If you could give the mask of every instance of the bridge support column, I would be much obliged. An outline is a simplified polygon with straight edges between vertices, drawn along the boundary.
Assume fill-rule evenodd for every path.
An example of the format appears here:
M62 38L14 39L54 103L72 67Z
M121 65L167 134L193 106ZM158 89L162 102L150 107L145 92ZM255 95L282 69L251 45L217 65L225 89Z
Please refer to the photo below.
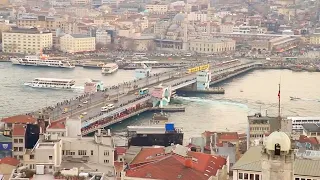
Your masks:
M138 79L142 79L150 76L151 74L151 67L149 67L144 64L142 64L143 68L139 69L136 69L135 72L135 78Z
M171 86L165 87L160 84L159 86L154 87L154 89L151 93L152 98L151 98L153 106L154 107L162 107L160 108L167 106L169 104L171 95Z
M195 85L196 90L205 90L209 89L210 84L211 80L211 71L209 70L204 70L197 72L197 76L196 79L197 77L196 87Z

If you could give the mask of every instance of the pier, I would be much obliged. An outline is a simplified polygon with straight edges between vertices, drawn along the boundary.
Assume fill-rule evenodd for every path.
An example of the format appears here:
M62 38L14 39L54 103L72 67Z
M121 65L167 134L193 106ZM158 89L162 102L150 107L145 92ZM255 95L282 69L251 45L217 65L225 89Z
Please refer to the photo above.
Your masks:
M87 135L101 128L103 128L122 121L128 118L149 110L166 110L170 111L170 109L164 107L170 100L169 95L174 91L186 87L190 87L196 89L202 88L198 85L203 83L198 79L199 74L186 66L186 68L180 68L159 74L138 79L128 83L122 83L91 94L85 94L70 101L64 102L55 107L49 108L44 108L36 112L30 113L30 115L34 116L41 120L53 122L63 119L73 119L81 121L81 135ZM226 64L212 64L206 66L211 68L203 72L210 76L208 84L214 84L233 77L245 72L249 71L261 65L260 63L250 62L236 62L238 63ZM149 88L149 92L153 92L157 87L160 83L165 91L163 99L157 98L151 93L140 95L136 92L143 88ZM105 104L113 104L114 108L105 112L101 112L101 108L107 105ZM179 109L180 111L184 111L184 107ZM173 109L171 109L172 111L178 111Z

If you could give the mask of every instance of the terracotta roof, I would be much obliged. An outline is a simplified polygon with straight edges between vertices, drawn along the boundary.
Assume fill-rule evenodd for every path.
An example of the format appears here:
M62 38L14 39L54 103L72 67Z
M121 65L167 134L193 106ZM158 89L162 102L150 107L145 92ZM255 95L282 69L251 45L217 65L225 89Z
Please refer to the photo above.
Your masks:
M117 155L122 155L126 153L127 149L124 147L116 147L115 150Z
M48 125L47 129L65 129L65 124L66 118L62 118L64 119L61 119L57 121L51 122L52 123Z
M193 168L203 173L207 174L211 176L216 176L217 171L222 168L225 164L226 166L226 159L220 156L216 156L199 152L197 152L189 151L188 154L190 156L194 158L192 159L197 159L196 162L193 163Z
M0 164L6 164L14 166L16 166L20 163L19 160L16 159L11 157L7 157L0 159Z
M114 162L114 165L116 172L121 172L123 170L124 164L123 162Z
M138 154L133 160L131 163L132 164L146 163L147 162L153 161L153 158L163 155L164 155L165 151L163 147L159 148L147 147L149 148L142 148L140 152Z
M128 177L132 177L145 178L152 179L171 180L175 179L186 180L206 180L210 177L207 176L203 173L196 170L195 169L186 167L183 162L184 162L185 158L174 154L170 154L168 155L163 157L159 160L153 163L149 163L145 165L134 168L131 169L126 171L126 176Z
M300 143L309 143L315 145L315 144L319 144L318 140L316 139L318 138L312 137L308 137L304 135L300 135L299 140Z
M20 124L15 124L13 127L12 136L24 136L26 131L25 127L24 126L26 125Z
M36 122L36 119L31 116L27 115L19 115L10 117L7 118L3 118L1 121L5 123L18 123L25 124L30 123L32 124Z
M239 137L237 132L223 132L219 133L219 140L223 139L224 140L239 140Z

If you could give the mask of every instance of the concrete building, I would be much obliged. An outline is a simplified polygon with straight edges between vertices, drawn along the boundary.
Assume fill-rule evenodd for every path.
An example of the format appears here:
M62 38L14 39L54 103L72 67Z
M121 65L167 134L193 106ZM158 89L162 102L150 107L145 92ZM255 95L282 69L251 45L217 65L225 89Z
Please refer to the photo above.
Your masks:
M61 37L60 38L60 50L64 52L70 53L85 52L95 51L95 37L91 37L86 35L78 34L67 34Z
M269 50L272 51L281 53L282 52L289 50L298 46L300 41L301 40L295 37L287 36L282 36L280 37L274 38L270 40L269 41Z
M191 12L187 15L188 21L194 21L207 22L207 15L206 13L198 12Z
M22 161L23 160L23 156L25 151L25 132L26 130L23 124L14 124L12 132L12 145L13 149L12 154L14 158Z
M18 18L16 22L17 26L24 27L29 27L46 28L54 31L59 28L60 28L63 30L64 30L66 25L67 25L67 21L65 18L59 17L48 16L40 15L41 16L34 15L30 15L26 16L26 15Z
M199 39L191 40L189 43L189 49L190 51L202 54L207 54L220 53L234 51L235 49L235 41L231 39L217 38L210 39L206 38L201 38L203 39Z
M320 124L318 123L315 123L311 124L305 124L301 125L303 126L303 135L310 137L315 137L320 139Z
M110 44L111 42L111 34L110 34L105 30L97 30L96 33L96 44L99 44L97 43L104 45Z
M295 159L291 141L287 134L282 132L273 132L267 139L266 143L262 146L258 146L252 147L247 151L233 167L233 180L242 180L247 179L262 180L272 180L276 179L289 180L295 179L296 180L314 180L320 178L320 173L318 169L313 167L320 167L320 160L300 159Z
M315 33L308 36L308 41L306 41L310 44L315 45L319 45L320 43L320 33Z
M26 53L30 54L39 53L42 49L51 48L53 44L52 39L52 33L49 31L43 31L36 28L22 28L14 27L10 30L12 31L5 32L4 31L2 35L3 41L3 52L10 53Z
M148 13L155 14L163 14L167 13L168 9L168 5L166 4L147 4L145 8L148 12Z
M71 0L71 4L74 5L87 5L92 2L91 1L91 0Z
M154 38L154 36L146 35L145 36L141 36L134 38L133 37L134 50L137 51L151 51L155 49Z

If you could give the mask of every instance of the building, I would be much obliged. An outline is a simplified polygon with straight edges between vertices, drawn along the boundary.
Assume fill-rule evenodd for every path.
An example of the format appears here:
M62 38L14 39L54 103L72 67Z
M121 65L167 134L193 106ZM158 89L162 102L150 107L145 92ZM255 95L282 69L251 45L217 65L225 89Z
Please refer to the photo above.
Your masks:
M138 36L140 37L133 38L134 50L137 51L151 51L155 49L154 38L154 36L148 35L144 35L142 36Z
M61 37L60 38L60 50L64 52L70 53L85 52L95 51L95 37L91 37L86 35L78 34L67 34Z
M7 130L11 131L13 127L14 124L34 124L36 121L37 120L33 117L29 115L16 115L18 116L13 116L5 118L4 118L0 121L3 123L5 123L5 130ZM7 134L10 135L10 134L11 133Z
M295 179L296 180L305 180L309 179L312 180L320 178L320 173L318 168L311 168L314 167L319 167L320 163L320 160L299 159L295 159L291 141L287 134L282 132L272 132L266 141L265 145L252 147L247 151L233 167L233 179L236 180L252 179L259 180L272 180L276 179L289 180Z
M23 156L25 151L25 135L26 129L24 124L15 124L13 125L12 136L12 143L13 149L12 154L14 158L19 160L23 160Z
M143 179L163 179L200 180L216 179L217 180L228 180L227 170L226 159L222 157L203 153L199 152L188 151L188 148L178 145L165 148L161 147L135 147L133 146L128 149L125 159L128 164L128 168L121 174L122 180Z
M197 39L189 41L189 50L196 53L203 54L208 54L221 53L233 51L235 50L235 46L236 42L235 41L231 39L221 38L211 38L213 39L207 38L203 38L201 39Z
M155 14L163 14L167 13L168 9L168 5L166 4L160 4L156 3L158 4L147 4L145 8L148 12L148 13Z
M71 0L71 4L74 5L86 5L90 3L92 1L88 0Z
M4 180L8 180L10 177L10 175L15 168L20 164L19 160L16 159L11 157L4 157L6 158L1 158L0 161L0 174L4 175ZM1 180L1 175L0 178Z
M12 139L9 137L3 136L5 135L0 135L0 158L11 157L12 155Z
M313 123L311 124L307 123L309 124L305 124L301 125L303 126L303 135L310 137L315 137L320 138L320 123Z
M40 16L32 15L26 15L18 18L16 22L17 26L22 27L29 27L46 28L51 30L54 31L59 28L61 28L63 31L65 28L65 26L67 26L67 20L61 17L50 16L38 15ZM53 8L52 11L54 10L55 11Z
M320 123L320 117L287 117L287 119L292 121L292 130L295 131L303 131L303 125L306 124Z
M261 113L257 113L253 116L248 116L248 121L249 127L247 136L248 140L247 143L247 147L258 145L263 143L263 137L264 137L266 133L270 133L277 130L281 129L281 122L280 124L281 117L276 117L262 116Z
M298 46L300 41L301 40L295 37L287 36L282 36L280 37L274 38L270 40L269 41L269 50L274 52L278 52L280 53L289 50Z
M97 30L96 33L96 44L106 45L111 43L111 34L109 33L105 30Z
M52 34L51 32L46 30L44 31L40 30L36 28L26 28L12 27L11 31L3 32L2 35L3 48L3 52L10 53L31 54L38 53L42 50L44 49L48 49L52 48L53 43L52 42Z

